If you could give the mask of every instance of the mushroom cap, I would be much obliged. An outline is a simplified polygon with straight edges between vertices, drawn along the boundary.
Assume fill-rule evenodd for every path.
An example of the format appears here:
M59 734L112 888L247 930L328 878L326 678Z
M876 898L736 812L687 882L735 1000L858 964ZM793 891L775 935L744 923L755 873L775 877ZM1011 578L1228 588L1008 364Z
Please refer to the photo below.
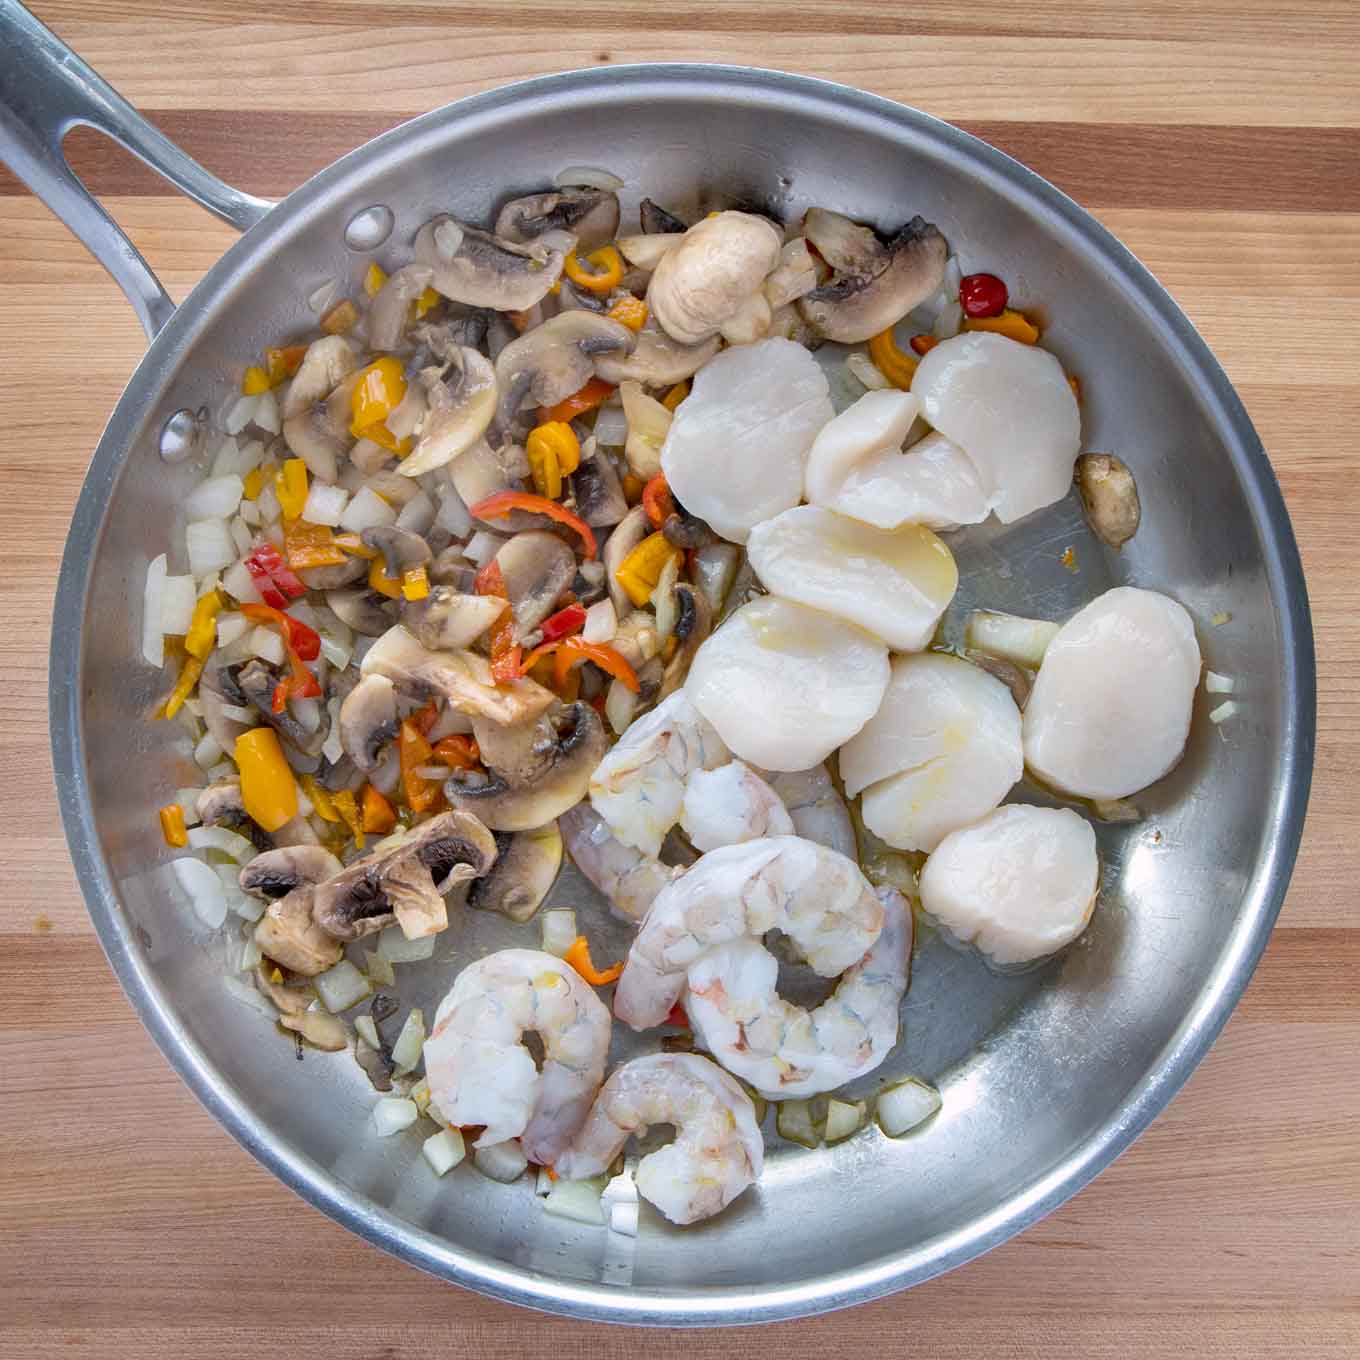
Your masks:
M386 677L375 673L364 676L345 698L339 711L339 728L342 747L357 768L367 773L378 765L382 748L397 736L399 729L394 684Z
M358 369L358 358L353 346L345 337L328 335L315 340L309 345L301 363L291 381L281 414L285 419L295 416L329 397L342 381Z
M468 450L481 439L495 415L499 396L499 383L490 361L474 348L464 346L450 355L449 366L455 372L451 382L445 375L447 371L432 367L421 370L420 379L426 391L428 408L421 421L419 438L411 452L396 469L402 477L413 478L446 464Z
M386 632L392 625L394 618L394 607L387 597L364 586L351 589L331 590L326 597L326 604L341 621L356 632L368 636L377 637Z
M239 876L240 888L247 893L261 898L278 899L302 886L318 884L341 872L343 867L336 857L319 845L300 845L270 850L258 855L243 867Z
M402 607L402 622L423 646L431 650L455 650L468 647L494 624L504 608L504 602L497 597L462 593L448 585L434 585L424 599L404 603Z
M425 539L411 530L392 525L370 527L362 531L361 538L365 545L378 551L383 555L385 572L389 577L399 579L405 572L414 570L430 561L432 556L429 546Z
M344 949L342 942L326 933L313 921L312 910L316 888L309 884L304 884L272 902L255 927L254 937L263 954L293 972L311 978L340 962Z
M670 337L651 317L637 334L635 346L630 354L611 354L599 356L595 362L595 373L603 380L617 385L628 379L653 387L670 386L689 378L718 353L722 342L716 334L696 344L683 344Z
M687 231L683 240L659 260L648 288L647 301L661 328L680 344L695 345L713 337L757 293L766 275L778 265L782 243L780 232L766 219L738 211L725 211L703 220Z
M593 187L566 187L558 190L530 195L510 200L500 210L495 225L495 235L504 240L520 244L535 240L549 230L567 231L576 236L579 250L591 251L611 241L617 233L620 211L617 195L611 191Z
M860 343L892 326L940 288L948 255L948 243L936 227L917 215L884 243L872 230L834 212L813 208L805 215L805 236L834 269L832 280L800 297L797 304L804 319L828 339L845 343Z
M318 756L327 736L325 724L319 724L309 731L294 717L286 705L281 712L273 711L272 701L275 688L282 678L279 672L259 658L253 658L236 672L235 680L241 691L260 713L263 720L298 751L307 756Z
M412 263L394 271L372 299L366 317L366 335L369 348L377 353L396 350L404 339L411 310L411 305L431 282L434 271L427 265Z
M606 751L606 739L600 717L590 705L578 701L552 716L552 745L532 781L520 782L515 776L522 771L501 771L492 764L497 752L482 757L488 761L488 775L482 776L470 771L455 771L444 786L450 805L473 813L495 831L521 831L543 826L576 804L586 793L590 776ZM542 749L529 749L525 757L545 755ZM479 742L487 732L474 724Z
M522 642L552 611L562 592L569 588L576 574L576 555L556 534L541 530L530 530L515 535L500 547L494 559L500 571L513 614L515 639Z
M560 871L563 847L562 838L555 821L541 828L517 832L498 832L495 836L499 856L490 872L472 883L467 900L470 907L497 912L516 922L525 922L532 918L550 891Z
M506 346L496 358L495 373L500 390L502 423L509 425L516 413L525 403L551 407L577 391L594 375L597 357L615 353L631 354L636 342L636 334L622 323L584 309L573 309L551 317Z
M341 564L302 569L297 574L309 590L328 591L351 585L365 578L369 569L368 563L362 556L349 557Z
M621 522L628 513L629 508L620 479L612 461L606 454L593 447L589 452L584 448L576 471L571 476L571 487L578 515L593 528L609 528Z
M533 307L545 297L562 272L564 253L537 245L520 245L470 226L442 214L424 225L417 233L414 248L416 262L431 268L433 288L455 302L502 311L522 311Z

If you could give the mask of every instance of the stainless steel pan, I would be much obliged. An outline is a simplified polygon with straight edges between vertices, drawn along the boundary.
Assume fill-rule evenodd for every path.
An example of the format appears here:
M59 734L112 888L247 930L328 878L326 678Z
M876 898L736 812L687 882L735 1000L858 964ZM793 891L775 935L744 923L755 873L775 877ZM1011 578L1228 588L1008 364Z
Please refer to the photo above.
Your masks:
M148 1029L200 1099L242 1144L310 1202L388 1251L441 1276L497 1297L578 1317L678 1325L765 1321L834 1308L901 1289L968 1260L1038 1219L1109 1164L1167 1103L1212 1042L1252 972L1282 901L1303 821L1314 739L1314 664L1304 581L1285 510L1263 449L1226 378L1181 311L1133 257L1074 203L1015 162L942 122L852 89L764 71L702 66L650 66L567 73L470 98L412 121L345 157L274 206L227 188L168 142L12 0L0 0L0 148L11 165L107 266L135 305L152 341L93 455L61 568L51 655L51 726L56 773L72 855L104 949ZM773 1146L762 1184L714 1222L681 1232L648 1217L636 1242L543 1216L525 1187L505 1189L466 1169L435 1183L405 1140L375 1141L365 1129L371 1091L353 1062L312 1055L305 1063L222 990L218 943L200 936L175 901L151 810L194 771L169 725L145 721L162 681L139 660L137 605L146 562L172 540L178 500L193 482L193 413L221 405L249 354L314 324L305 299L327 277L355 279L368 257L346 247L346 226L370 207L390 209L392 259L437 209L484 221L502 197L542 187L565 165L598 162L602 149L630 187L682 208L741 200L787 216L821 203L888 226L917 211L939 223L968 267L995 267L1046 319L1046 340L1084 384L1087 447L1117 451L1137 472L1144 526L1121 556L1100 549L1070 502L1019 524L960 535L961 601L1057 617L1116 581L1168 590L1195 613L1209 666L1238 678L1241 715L1217 729L1199 711L1186 760L1140 802L1143 821L1099 828L1105 868L1102 901L1089 934L1060 960L1026 976L1001 978L930 939L920 953L894 1072L920 1071L944 1087L945 1110L924 1133L896 1143L868 1131L831 1150ZM179 308L61 160L59 137L77 122L98 127L245 234ZM478 917L414 983L429 1003L459 961L509 938L503 926ZM569 873L558 894L584 903L587 890ZM1058 561L1072 545L1079 570Z

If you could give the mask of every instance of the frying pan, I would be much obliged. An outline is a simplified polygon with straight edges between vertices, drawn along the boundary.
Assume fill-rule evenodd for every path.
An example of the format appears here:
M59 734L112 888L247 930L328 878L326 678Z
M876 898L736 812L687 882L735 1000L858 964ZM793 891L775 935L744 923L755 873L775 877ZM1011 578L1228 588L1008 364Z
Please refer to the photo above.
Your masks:
M90 912L110 962L154 1039L203 1103L249 1151L315 1206L402 1259L486 1294L576 1317L679 1326L764 1321L831 1309L904 1288L970 1259L1041 1217L1110 1163L1169 1101L1211 1044L1251 975L1278 912L1298 845L1313 758L1315 675L1305 584L1286 512L1262 446L1222 370L1169 296L1121 245L1054 187L986 145L919 112L840 86L767 71L691 65L638 66L566 73L475 96L418 118L352 152L274 205L226 187L167 140L13 0L0 0L0 148L9 164L95 254L127 293L151 340L91 460L60 571L51 654L51 734L67 838ZM1100 904L1088 934L1064 955L1027 974L999 976L931 936L920 947L898 1052L858 1093L908 1071L939 1083L945 1108L921 1133L893 1142L872 1129L815 1153L771 1140L763 1181L714 1221L681 1231L646 1213L637 1240L545 1216L525 1184L504 1188L466 1166L437 1182L418 1159L416 1133L377 1141L366 1120L374 1096L358 1066L342 1055L294 1061L292 1049L222 987L222 940L195 927L174 889L152 810L198 773L173 725L146 721L165 681L141 662L137 604L147 561L179 539L179 502L200 474L202 412L219 410L261 346L314 332L307 297L328 278L353 288L369 258L399 262L418 226L439 210L486 222L504 197L543 188L563 166L597 162L601 146L626 184L625 215L643 192L682 212L735 201L789 218L818 203L889 228L917 212L938 223L967 268L994 268L1044 321L1046 342L1083 384L1085 447L1116 451L1136 472L1143 528L1118 555L1088 535L1073 499L1012 526L982 526L954 537L962 578L957 617L976 604L1058 618L1114 583L1166 590L1194 614L1208 666L1237 678L1238 716L1216 728L1201 696L1184 762L1138 800L1139 820L1097 827L1104 871ZM244 235L176 309L147 265L65 165L59 141L77 123L103 131ZM403 973L403 995L429 1007L460 962L525 936L499 919L469 912L434 959ZM591 912L591 932L612 930L583 881L567 871L555 899ZM607 956L626 944L621 932L600 942Z

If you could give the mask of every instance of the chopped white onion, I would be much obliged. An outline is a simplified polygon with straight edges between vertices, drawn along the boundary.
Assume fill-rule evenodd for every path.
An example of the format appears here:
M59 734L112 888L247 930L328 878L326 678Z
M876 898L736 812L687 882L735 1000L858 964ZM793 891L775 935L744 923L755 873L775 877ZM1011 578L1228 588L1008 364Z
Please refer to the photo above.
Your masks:
M329 309L337 291L337 283L333 280L329 280L320 285L308 295L307 302L309 307L317 317L322 315Z
M338 1013L349 1008L367 997L371 991L370 981L347 959L341 959L339 963L315 977L313 981L322 1004L332 1013Z
M320 646L321 652L331 666L337 670L344 670L349 664L352 654L350 647L336 641L328 635L323 633L320 637Z
M365 486L359 489L344 509L339 521L340 527L349 532L361 533L365 529L393 524L397 517L396 512L388 502L370 488Z
M847 356L845 366L849 373L867 390L886 390L893 385L864 352L854 351Z
M251 653L255 656L274 665L282 665L286 658L286 649L280 633L271 627L264 625L257 625L250 635L249 642Z
M167 556L161 553L148 566L144 590L143 625L142 648L144 657L152 666L161 667L164 663L164 642L161 624L164 587L167 576Z
M271 480L267 480L256 499L255 503L260 514L263 523L267 526L272 526L281 518L282 510L275 488Z
M588 1224L603 1225L605 1218L597 1182L557 1180L543 1202L544 1211L552 1215Z
M205 772L205 778L210 783L237 777L238 771L234 764L230 760L225 760Z
M1231 677L1219 674L1207 669L1204 675L1204 687L1207 693L1232 693L1235 688L1235 680Z
M433 240L439 254L446 260L452 260L461 248L465 234L461 226L453 219L445 219L436 225L433 232Z
M1034 619L980 609L969 614L965 629L965 642L967 647L999 659L1012 662L1019 666L1037 669L1049 645L1061 626L1050 621Z
M206 770L218 762L222 757L224 753L222 748L214 736L209 732L204 735L197 744L194 751L194 761L202 769Z
M194 578L190 576L166 576L162 586L160 613L160 627L162 634L182 636L189 630L197 600Z
M602 168L583 165L573 165L565 168L555 176L554 183L557 188L572 187L590 187L610 191L616 191L624 187L624 181L614 173Z
M227 991L233 998L271 1020L277 1019L278 1013L274 1006L249 982L242 981L239 977L224 975L222 980Z
M948 339L958 335L962 327L963 317L962 308L956 296L953 300L946 302L936 319L931 332L937 339Z
M461 1132L455 1129L446 1128L428 1138L423 1142L421 1150L423 1156L436 1175L441 1177L465 1158L465 1145Z
M253 418L254 425L274 435L279 434L281 429L280 413L277 398L273 390L268 390L258 396Z
M412 1071L421 1060L421 1054L426 1035L423 1013L420 1008L412 1008L407 1017L392 1050L392 1056L397 1076L403 1076Z
M917 1127L937 1112L942 1104L941 1094L934 1086L915 1077L910 1077L880 1092L877 1102L877 1120L883 1132L893 1137L898 1137Z
M829 1145L839 1142L850 1136L861 1127L866 1108L865 1102L861 1101L852 1103L833 1098L828 1102L825 1135L825 1140Z
M822 1125L814 1115L812 1107L807 1100L794 1100L780 1101L777 1106L776 1127L781 1137L810 1149L816 1147L821 1143L824 1130Z
M428 741L433 743L447 736L471 734L472 724L470 718L450 705L446 705L426 735Z
M380 1050L382 1046L376 1024L371 1015L361 1015L354 1021L356 1032L373 1050Z
M573 909L555 908L543 912L541 919L541 938L543 951L558 957L564 957L578 936L576 915Z
M177 790L175 800L180 806L184 816L186 828L197 826L202 823L197 808L198 797L204 790L200 787L185 787Z
M437 495L439 504L434 523L444 529L456 539L462 540L472 531L473 522L465 504L452 484L447 482L438 488Z
M473 1149L473 1162L477 1169L490 1178L503 1183L509 1183L521 1176L527 1167L527 1159L517 1139L511 1139L503 1142Z
M229 909L241 918L251 922L258 921L267 909L267 903L261 899L247 894L241 889L239 881L240 871L239 866L222 864L213 866L222 884Z
M609 1226L611 1231L634 1238L638 1236L639 1224L639 1204L634 1203L614 1203L609 1208Z
M479 529L469 540L464 550L464 555L480 569L488 563L496 554L505 541L502 537Z
M394 792L400 777L399 753L396 746L392 746L386 751L370 774L370 782L378 791L386 796Z
M372 1119L378 1137L388 1137L400 1132L414 1124L419 1117L419 1112L414 1102L407 1098L399 1097L384 1097L378 1101L374 1107Z
M228 720L254 726L256 719L255 711L248 707L223 703L219 708L221 715Z
M262 598L249 571L241 561L235 561L223 571L221 580L223 589L237 601L243 603L262 603ZM219 641L221 637L221 621L219 621Z
M576 234L565 229L559 228L552 228L541 233L536 239L538 243L551 250L557 250L564 254L568 253L576 248L579 239Z
M628 431L627 417L621 404L604 406L599 409L594 426L594 436L601 447L609 447L620 448L626 443Z
M237 548L225 521L214 519L189 522L186 526L185 535L190 571L194 576L202 576L213 571L223 571L237 561Z
M223 427L226 433L233 436L239 434L254 418L258 403L258 395L242 395L236 399L228 409L223 419Z
M595 603L587 608L581 636L585 642L595 644L610 642L616 635L618 622L616 609L612 601L606 598Z
M1218 706L1209 713L1209 720L1215 724L1220 724L1237 714L1240 706L1233 700L1228 700Z
M434 523L435 513L434 501L422 490L404 506L398 515L396 521L397 527L408 530L423 537Z
M238 509L237 518L246 525L252 528L259 527L262 521L262 517L259 510L258 505L255 501L243 499Z
M396 978L391 961L376 950L365 950L365 969L371 982L381 986L395 986ZM379 1047L375 1040L373 1047Z
M606 697L605 714L614 732L619 736L627 729L636 713L640 701L638 695L616 678L611 684Z
M334 764L338 763L344 753L340 736L339 711L342 700L333 697L327 704L330 726L328 735L322 749L322 754L329 763ZM324 639L321 646L325 647Z
M342 487L314 480L310 483L308 495L303 508L302 518L310 523L332 527L339 525L349 502L349 494Z
M228 908L222 884L212 867L196 857L183 857L172 861L172 867L179 884L188 897L195 914L203 924L213 929L220 927L226 918Z
M225 436L217 447L210 470L210 476L217 477L228 474L243 475L239 466L240 446L237 440L232 436Z
M378 935L378 953L392 963L404 963L421 961L430 958L433 954L437 936L431 935L408 941L399 926L389 926Z
M184 505L186 517L191 520L212 519L227 519L235 513L241 500L244 488L242 478L234 473L211 477L203 481L185 498Z
M657 636L663 640L669 639L679 618L679 607L675 592L682 555L674 554L667 561L660 574L650 599L655 614Z
M250 527L239 513L229 523L229 531L238 553L243 557L249 554L253 545L253 536Z
M257 852L253 844L246 838L222 826L199 826L187 830L188 843L194 850L217 850L240 864L244 864L255 856Z
M321 708L318 700L314 698L291 698L289 702L289 711L306 733L314 732L319 728L321 719Z

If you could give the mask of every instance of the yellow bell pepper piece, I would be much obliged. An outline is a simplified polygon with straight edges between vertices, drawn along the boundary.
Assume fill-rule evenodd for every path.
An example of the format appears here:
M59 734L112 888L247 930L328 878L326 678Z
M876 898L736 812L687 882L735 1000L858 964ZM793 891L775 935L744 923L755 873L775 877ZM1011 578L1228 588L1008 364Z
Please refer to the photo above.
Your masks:
M869 339L867 347L870 359L888 381L900 390L909 391L918 361L899 348L891 327Z
M393 599L399 599L402 595L401 579L388 576L384 568L384 564L382 558L375 558L372 563L368 578L369 588L386 596Z
M256 500L264 487L266 476L263 466L258 466L250 471L243 480L243 498L249 500Z
M662 405L673 413L680 403L689 395L690 385L688 381L684 380L673 386L662 399Z
M416 300L415 311L417 319L421 318L433 307L437 304L441 296L432 286L426 286Z
M160 716L168 719L174 717L192 693L198 682L204 667L204 659L189 655L186 660L171 694L165 703Z
M223 597L216 589L208 592L197 601L185 639L185 649L193 657L204 661L212 651L216 638L216 617L223 606Z
M235 760L239 770L243 804L248 815L266 832L274 832L296 816L298 808L297 788L292 771L283 753L276 734L270 727L259 727L246 732L237 738L234 749Z
M606 316L621 323L636 332L641 330L648 318L649 313L647 305L643 300L630 295L619 299L606 311Z
M259 395L269 390L272 385L268 375L264 369L256 365L251 365L245 370L242 381L242 392L246 395Z
M1021 312L1011 309L1005 309L1000 314L991 317L967 319L964 323L964 329L970 331L986 331L996 333L1024 344L1032 345L1036 343L1039 337L1039 329Z
M624 262L618 250L610 244L587 255L583 265L575 250L568 253L564 262L564 271L572 282L592 293L603 295L611 291L621 283L625 272Z
M401 577L401 594L407 601L417 601L428 597L430 590L427 569L423 565L407 571Z
M286 459L275 476L275 491L285 519L298 519L301 515L308 496L308 474L306 465L300 458Z
M327 822L340 824L341 819L331 794L311 775L305 774L300 777L301 784L317 815Z
M337 792L332 798L336 810L349 830L358 848L363 850L365 843L365 837L362 825L362 819L357 799L351 790L346 789Z
M562 490L562 476L576 470L580 460L580 443L569 424L561 421L548 421L534 428L526 442L526 452L537 494L555 500L560 497Z
M347 560L343 551L335 545L333 531L327 526L314 524L302 519L284 520L284 553L288 566L296 571L324 566L341 565Z
M384 356L363 369L351 395L352 424L350 433L356 438L368 438L384 443L376 432L379 427L388 440L395 443L395 438L382 426L388 416L404 398L407 387L401 362L390 356Z
M268 347L265 351L266 368L271 385L276 385L295 375L305 356L308 346L304 344L282 347Z
M344 532L333 536L333 543L347 554L370 560L377 558L379 554L378 550L374 549L363 543L361 535L351 532Z
M167 844L173 848L182 848L188 845L187 833L183 808L177 802L159 808L159 819L163 835Z
M660 531L652 534L631 551L615 572L616 579L634 605L640 608L647 603L666 565L672 558L682 555L680 550L668 541Z
M382 424L371 426L364 430L363 437L368 438L382 447L403 457L411 451L412 441L409 436L399 440Z
M387 281L388 276L382 268L375 262L371 262L365 274L364 289L368 297L372 298L378 293Z

